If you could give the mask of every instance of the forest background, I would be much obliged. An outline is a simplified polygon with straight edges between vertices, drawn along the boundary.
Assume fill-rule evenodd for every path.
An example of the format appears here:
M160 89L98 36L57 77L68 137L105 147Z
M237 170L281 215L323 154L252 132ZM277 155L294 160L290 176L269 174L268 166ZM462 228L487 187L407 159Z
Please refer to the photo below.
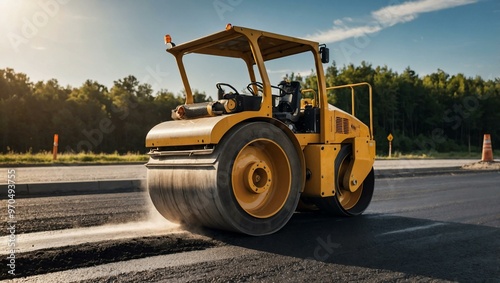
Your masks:
M141 82L132 75L116 80L110 88L89 79L79 87L61 86L55 78L47 81L31 82L28 75L7 68L0 70L0 153L34 153L52 150L54 133L59 135L59 151L69 153L87 152L102 153L146 153L145 136L154 125L171 119L171 110L185 101L183 92L175 94L165 89L154 92L150 84ZM399 74L386 66L374 66L363 61L360 66L346 65L339 68L333 63L325 71L327 86L361 82L369 82L373 87L373 102L374 128L378 155L387 152L387 135L393 134L393 151L408 154L429 154L443 152L459 152L478 153L481 149L483 134L491 134L493 146L500 144L500 78L486 80L478 76L472 78L460 74L451 75L440 69L431 74L420 76L409 67ZM356 92L356 115L366 122L368 118L367 89L361 89ZM340 108L351 111L350 93L337 92L328 95L329 102ZM290 74L289 79L301 81L303 88L316 88L316 75L304 76ZM212 99L204 92L194 90L196 103Z

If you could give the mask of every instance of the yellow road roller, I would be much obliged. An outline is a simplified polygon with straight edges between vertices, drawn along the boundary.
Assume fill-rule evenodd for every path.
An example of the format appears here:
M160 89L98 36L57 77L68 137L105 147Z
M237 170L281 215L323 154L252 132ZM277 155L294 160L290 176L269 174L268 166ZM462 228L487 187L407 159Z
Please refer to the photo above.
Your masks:
M326 87L323 64L328 63L329 49L323 44L303 39L242 27L228 25L224 30L183 44L175 45L170 35L165 36L167 51L175 58L185 90L185 103L172 110L172 121L163 122L153 127L145 137L150 158L147 164L148 192L155 207L167 220L189 226L202 226L258 236L274 233L283 227L299 207L345 217L359 215L369 206L374 188L374 175L375 143L373 134L371 85L364 83ZM217 97L207 102L196 102L184 64L191 54L197 54L235 59L245 65L245 77L239 79L246 84L235 86L230 82L215 83ZM265 66L271 61L304 53L311 54L318 88L302 89L300 81L286 80L272 84ZM343 110L328 103L328 92L345 87L352 97L351 109ZM368 95L369 121L364 124L355 114L355 91L363 87Z

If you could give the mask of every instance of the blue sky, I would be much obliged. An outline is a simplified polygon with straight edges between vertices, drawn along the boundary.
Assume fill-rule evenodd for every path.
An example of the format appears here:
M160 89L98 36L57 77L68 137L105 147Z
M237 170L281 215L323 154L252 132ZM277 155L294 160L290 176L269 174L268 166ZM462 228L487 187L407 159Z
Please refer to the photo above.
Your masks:
M132 74L142 82L151 84L156 91L162 88L178 93L183 88L172 56L165 52L163 37L168 32L177 44L222 30L227 23L316 40L329 46L332 59L340 66L351 63L358 65L363 60L375 65L386 65L399 73L409 66L421 76L434 72L439 68L450 74L463 73L470 78L478 75L486 79L500 78L500 0L416 0L408 1L380 0L322 1L198 0L140 1L122 0L0 0L0 68L9 67L29 75L32 81L56 78L63 85L79 86L88 78L110 87L114 81ZM215 95L214 82L221 81L232 83L233 77L221 72L226 67L201 58L192 61L199 67L192 67L191 78L199 83L193 87ZM286 73L297 72L307 76L307 67L292 64L279 63L271 68L276 74L275 80ZM300 58L299 63L307 60Z

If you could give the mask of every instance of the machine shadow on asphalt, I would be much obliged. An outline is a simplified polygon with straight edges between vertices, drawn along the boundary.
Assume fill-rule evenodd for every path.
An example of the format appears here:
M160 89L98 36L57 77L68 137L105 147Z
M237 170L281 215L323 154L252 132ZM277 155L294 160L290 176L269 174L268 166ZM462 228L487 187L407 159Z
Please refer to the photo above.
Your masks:
M268 236L256 237L210 230L197 231L200 233L228 244L284 256L299 258L306 269L309 264L325 263L385 270L440 279L464 282L497 280L499 275L498 266L498 248L500 244L500 229L493 227L437 221L380 214L368 214L360 217L350 218L331 217L314 213L295 213L286 227L277 233Z

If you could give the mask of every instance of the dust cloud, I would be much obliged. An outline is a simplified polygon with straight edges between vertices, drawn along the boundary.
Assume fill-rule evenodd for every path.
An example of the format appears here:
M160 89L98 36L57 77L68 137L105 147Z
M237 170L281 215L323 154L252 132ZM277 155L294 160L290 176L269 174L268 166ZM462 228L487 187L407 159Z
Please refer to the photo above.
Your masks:
M168 221L157 211L150 199L148 194L144 194L147 212L147 216L145 220L118 224L110 224L80 228L67 229L21 234L17 236L17 244L18 252L29 252L44 249L98 242L113 240L128 239L153 236L160 236L184 232L179 227L179 225ZM8 254L8 249L1 249L0 254ZM7 242L7 236L0 237L0 241Z
M179 225L171 222L164 218L157 210L151 200L149 193L146 193L145 195L144 193L147 212L148 215L146 220L144 221L153 227L155 227L159 229L164 228L166 229L179 227ZM141 190L147 192L147 189L145 184L143 184Z

